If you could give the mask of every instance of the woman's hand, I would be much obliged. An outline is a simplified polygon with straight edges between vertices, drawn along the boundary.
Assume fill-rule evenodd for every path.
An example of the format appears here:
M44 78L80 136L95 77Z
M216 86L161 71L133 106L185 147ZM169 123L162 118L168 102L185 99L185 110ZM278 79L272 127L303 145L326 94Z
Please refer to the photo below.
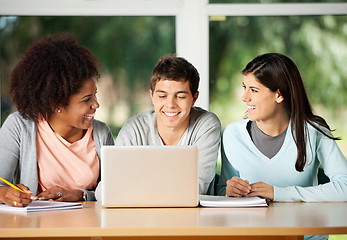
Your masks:
M24 207L31 203L36 197L32 196L32 193L29 188L21 184L19 184L15 185L27 193L24 193L18 190L11 187L5 187L7 186L0 187L0 200L4 203L9 206L18 207Z
M251 186L247 180L242 180L241 178L235 176L233 177L227 181L226 191L226 195L230 197L238 197L247 196L251 191Z
M273 186L267 184L263 182L257 182L250 185L251 186L251 190L247 197L258 196L266 198L270 200L273 200L274 198L274 190Z
M72 202L79 201L83 201L83 193L81 190L75 189L66 189L58 186L54 186L39 194L38 197L41 200L45 200L64 201Z

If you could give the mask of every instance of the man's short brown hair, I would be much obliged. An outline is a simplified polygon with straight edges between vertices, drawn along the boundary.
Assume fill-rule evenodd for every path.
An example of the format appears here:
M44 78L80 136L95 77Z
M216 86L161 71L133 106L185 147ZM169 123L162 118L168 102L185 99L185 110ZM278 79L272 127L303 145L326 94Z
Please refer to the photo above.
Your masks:
M185 59L181 57L170 56L166 57L161 57L156 65L153 70L151 76L150 84L150 88L153 92L158 81L162 80L166 80L182 82L189 82L189 87L193 97L197 93L200 79L199 74L196 68L190 63Z

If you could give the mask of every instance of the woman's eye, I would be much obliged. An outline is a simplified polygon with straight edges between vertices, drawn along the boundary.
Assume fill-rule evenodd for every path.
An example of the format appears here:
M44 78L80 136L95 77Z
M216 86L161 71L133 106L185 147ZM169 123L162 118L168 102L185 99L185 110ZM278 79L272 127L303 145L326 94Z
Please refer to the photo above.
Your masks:
M88 99L85 99L81 102L89 102L91 98L86 98Z

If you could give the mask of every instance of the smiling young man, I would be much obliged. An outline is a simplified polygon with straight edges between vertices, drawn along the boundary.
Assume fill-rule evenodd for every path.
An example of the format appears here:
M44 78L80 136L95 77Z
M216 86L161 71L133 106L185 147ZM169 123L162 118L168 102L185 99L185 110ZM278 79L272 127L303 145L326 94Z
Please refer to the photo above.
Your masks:
M179 57L163 57L159 61L152 72L150 84L150 94L154 108L154 110L146 111L135 116L128 120L123 126L116 139L116 145L194 145L198 147L199 153L199 194L214 194L213 184L216 168L217 159L221 133L221 125L219 119L215 114L194 106L199 94L198 89L200 79L199 74L193 65L183 58Z

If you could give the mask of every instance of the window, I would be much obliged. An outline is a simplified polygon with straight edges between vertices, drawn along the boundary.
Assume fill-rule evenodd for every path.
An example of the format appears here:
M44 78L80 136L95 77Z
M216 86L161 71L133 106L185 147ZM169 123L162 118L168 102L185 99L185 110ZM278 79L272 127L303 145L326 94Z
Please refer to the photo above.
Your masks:
M21 17L0 17L0 24L1 48L0 52L1 62L1 123L5 120L9 113L15 111L14 105L12 106L7 86L10 72L23 52L31 43L33 39L58 32L71 32L82 45L90 49L99 59L101 63L101 78L98 84L98 99L101 105L96 114L97 119L107 122L112 128L112 132L116 135L119 129L128 118L144 110L150 109L152 105L149 96L149 82L151 71L161 55L175 54L175 17L102 17L98 16L88 17L63 17L41 16Z
M294 60L301 72L309 98L315 112L325 118L332 129L337 129L334 135L347 139L347 127L344 123L347 113L346 105L347 101L347 86L346 77L347 71L343 64L347 59L347 44L345 40L347 33L347 16L327 16L298 16L266 17L228 17L221 21L210 21L210 110L214 112L220 117L223 127L232 121L240 119L245 115L246 109L240 98L242 91L241 83L242 79L240 72L248 62L258 55L267 52L278 52L286 55ZM346 141L337 141L346 156L347 148Z
M256 55L266 51L281 51L294 59L298 65L309 88L310 98L315 105L315 109L320 115L325 107L321 99L323 93L322 88L329 91L329 108L331 113L322 114L328 121L332 127L337 129L336 135L346 137L344 126L337 122L335 115L346 117L345 102L345 94L341 94L346 88L346 70L341 67L346 60L346 42L341 40L346 37L346 25L347 3L343 0L315 0L313 4L310 0L250 0L246 2L239 0L135 0L101 1L66 0L49 2L42 0L31 2L19 0L3 0L1 3L0 16L101 16L117 16L121 17L130 16L150 17L152 16L163 17L173 29L168 32L169 38L164 34L164 39L170 39L170 46L157 54L175 52L179 56L183 56L193 63L198 69L201 77L200 90L198 105L216 112L221 118L223 126L230 122L243 116L243 108L242 103L236 105L239 100L235 98L239 84L237 78L242 67ZM88 47L89 41L97 41L106 32L100 32L96 29L89 35L90 39L84 44ZM1 89L1 105L7 107L9 102L2 84ZM12 68L5 62L1 60L1 82L4 82L4 67ZM148 60L148 66L153 67L155 57L142 56ZM130 113L141 111L139 106L135 104L132 110L123 110ZM117 80L125 79L125 72L118 71ZM0 22L1 34L1 45L3 41L3 17ZM317 76L321 78L329 78L332 84L317 80ZM136 87L145 88L143 80L139 80ZM117 117L119 122L123 121L126 117ZM224 47L219 41L223 39L226 43ZM163 29L158 27L158 33L162 34ZM247 41L253 44L246 49ZM347 146L341 146L342 150L347 151ZM251 34L250 29L255 32L256 38ZM99 58L98 51L91 49ZM347 145L344 140L337 143ZM142 79L148 79L145 72ZM330 94L339 92L339 96ZM247 39L240 43L240 39ZM0 54L4 54L1 47ZM125 101L123 107L127 109ZM337 109L335 113L330 109ZM29 36L20 36L24 39ZM222 104L231 103L226 106Z

